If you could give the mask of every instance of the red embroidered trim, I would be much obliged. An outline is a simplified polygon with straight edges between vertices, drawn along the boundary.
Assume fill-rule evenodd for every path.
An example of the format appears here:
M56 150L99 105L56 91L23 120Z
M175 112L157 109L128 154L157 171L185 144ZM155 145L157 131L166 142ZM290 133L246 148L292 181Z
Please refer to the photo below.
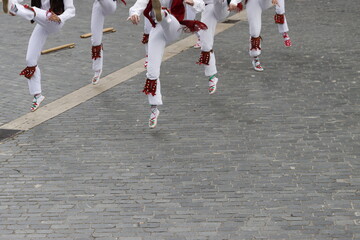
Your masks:
M142 42L143 44L147 44L149 40L149 34L145 34L144 32Z
M207 52L206 51L202 51L199 58L198 62L195 62L200 65L202 64L209 65L210 57L210 53L214 51L212 50L211 50Z
M262 39L260 35L259 37L255 38L256 37L251 37L251 49L249 50L261 50L260 44Z
M274 16L274 20L276 24L283 24L285 23L285 19L284 14L275 14Z
M29 6L30 5L25 4L24 7L25 8L30 10L33 11L34 15L34 19L36 15L36 14L35 10L33 10L35 9ZM34 20L30 20L30 21L32 25L35 21Z
M35 12L34 8L30 7L29 5L25 4L24 7L25 8L34 12L35 17L36 16L36 12Z
M92 59L95 60L99 58L101 58L101 50L103 49L102 44L97 46L92 46Z
M149 79L146 79L146 81L143 91L146 95L152 94L150 95L154 96L156 95L157 83L157 79L153 80Z
M197 32L201 30L207 30L208 28L206 24L200 21L194 20L182 20L184 21L179 21L180 24L185 26L182 28L185 33L196 32Z
M22 75L29 79L31 79L31 78L34 74L36 70L36 67L38 66L33 66L31 67L27 66L26 68L21 71L20 75Z

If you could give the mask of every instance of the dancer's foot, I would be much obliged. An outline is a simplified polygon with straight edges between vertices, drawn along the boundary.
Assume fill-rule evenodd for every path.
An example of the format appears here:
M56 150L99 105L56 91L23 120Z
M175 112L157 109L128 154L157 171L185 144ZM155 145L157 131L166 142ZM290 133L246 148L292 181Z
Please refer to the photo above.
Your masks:
M101 74L102 72L102 70L98 70L100 71L95 71L94 75L92 79L92 84L95 85L99 83Z
M149 128L155 128L157 124L158 117L160 113L160 111L156 108L158 107L153 107L155 108L151 108L151 112L149 120Z
M292 45L292 43L288 33L286 32L283 33L284 45L287 47L291 47Z
M210 77L209 80L209 86L208 90L210 95L215 93L217 88L218 78L214 75Z
M252 62L253 67L255 71L260 71L260 72L264 70L261 65L258 57L255 57Z
M151 0L152 2L152 6L155 13L155 17L158 22L161 22L162 20L161 5L160 0Z
M199 38L196 43L193 47L194 49L198 49L201 48L201 43Z
M36 95L35 95L32 103L31 110L30 108L31 112L32 112L36 111L39 107L41 103L45 98L43 95L39 94L38 94Z
M146 55L145 58L144 65L145 70L146 69L148 65L148 55Z

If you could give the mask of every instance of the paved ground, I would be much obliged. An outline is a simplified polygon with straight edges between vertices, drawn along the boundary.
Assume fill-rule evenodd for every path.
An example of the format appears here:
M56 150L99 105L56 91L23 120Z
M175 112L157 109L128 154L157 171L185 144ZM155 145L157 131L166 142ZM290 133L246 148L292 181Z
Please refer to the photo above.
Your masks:
M273 11L268 9L263 18L263 54L261 58L265 72L257 73L252 70L246 49L248 37L247 22L240 22L217 37L215 49L218 58L220 82L218 92L210 97L207 93L207 82L200 67L193 64L200 52L192 49L185 51L163 64L162 74L165 105L161 109L158 129L152 130L147 129L148 109L146 98L140 92L145 76L140 75L0 145L0 239L123 240L179 240L298 239L360 239L360 165L360 113L360 68L356 63L360 55L359 5L354 1L311 1L287 1L287 10L294 46L289 49L284 48L272 20ZM44 83L49 102L86 84L89 77L88 40L80 40L76 36L86 32L89 6L85 6L85 0L77 0L78 18L69 23L63 34L70 34L65 41L52 38L48 46L70 41L80 44L76 49L43 56L44 74L49 80ZM0 122L6 122L27 112L29 99L25 98L28 88L16 74L21 69L25 46L18 43L28 38L19 35L29 27L15 24L12 28L1 28L1 65L2 105L13 104L2 111ZM106 74L141 58L143 53L137 42L141 34L141 27L135 28L124 22L127 7L122 7L112 18L115 27L123 30L106 36L107 55ZM1 25L10 27L10 20L1 14ZM67 66L69 70L61 75L59 71ZM71 33L71 27L76 28L79 34ZM9 63L6 56L14 56ZM61 65L51 67L56 61Z

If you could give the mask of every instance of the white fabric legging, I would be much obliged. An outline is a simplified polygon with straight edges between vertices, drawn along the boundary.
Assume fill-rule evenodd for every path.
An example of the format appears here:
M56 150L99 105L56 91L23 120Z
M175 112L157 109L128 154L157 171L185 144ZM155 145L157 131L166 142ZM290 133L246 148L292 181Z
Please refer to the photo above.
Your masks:
M152 26L149 20L145 17L144 18L144 34L150 34L150 33ZM148 55L148 43L147 43L145 44L144 44L146 55Z
M103 31L105 16L112 14L116 11L116 1L110 0L95 0L93 6L92 10L91 25L91 29L92 35L91 40L92 46L97 46L102 44L103 32ZM94 71L98 71L102 70L103 64L103 52L101 49L101 57L96 59L97 60L93 60L93 65L92 67Z
M207 25L208 29L199 31L201 46L201 50L207 52L213 49L215 31L217 23L227 17L229 14L227 2L226 0L222 2L218 1L219 0L214 0L214 4L207 4L204 11L202 13L201 17L201 21ZM210 53L209 65L204 65L205 72L205 76L211 76L217 73L216 62L214 51Z
M249 32L251 37L259 37L261 32L262 11L263 11L273 6L271 0L249 0L246 6L247 15L248 15L249 28ZM276 6L276 10L275 8L277 14L284 14L285 12L285 4L284 0L278 0L278 1L279 6ZM278 29L280 33L288 32L289 31L287 21L285 15L285 20L284 24L276 24L278 25ZM261 50L257 49L259 50L250 50L249 52L250 56L255 57L261 54Z
M26 64L30 67L38 65L38 61L48 36L59 31L62 27L64 23L59 23L53 22L48 20L47 13L49 13L45 10L34 7L35 13L36 11L36 15L34 18L34 12L30 10L25 8L23 5L16 3L16 6L18 10L15 14L24 18L27 20L33 20L37 23L32 33L29 41L28 46L26 57ZM42 92L41 85L41 72L38 66L33 76L28 80L29 91L31 95L39 94Z
M171 14L167 14L167 16L163 18L161 22L156 24L156 27L151 29L149 37L148 48L148 62L146 78L153 80L157 79L157 87L156 94L154 97L150 94L148 95L149 105L163 105L162 99L160 82L159 78L160 76L160 69L163 55L166 44L168 44L176 40L180 37L182 31L180 30L181 26L177 19Z

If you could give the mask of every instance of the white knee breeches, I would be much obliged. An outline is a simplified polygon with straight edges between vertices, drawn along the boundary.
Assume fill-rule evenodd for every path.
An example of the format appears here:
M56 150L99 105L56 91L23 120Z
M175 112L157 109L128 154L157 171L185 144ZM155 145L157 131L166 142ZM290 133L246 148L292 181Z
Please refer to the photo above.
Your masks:
M277 14L285 14L285 0L278 0L278 5L275 6L275 10ZM281 33L288 32L289 30L287 22L286 15L284 17L284 24L277 24L278 26L279 33Z
M159 78L162 59L164 51L166 44L170 43L176 40L180 37L181 33L181 26L177 19L169 14L163 18L161 22L157 24L155 28L153 27L150 32L148 46L148 62L146 78L153 80L157 79L157 84L158 84L155 97L150 94L148 95L149 105L162 105L162 98Z
M207 4L204 11L202 13L201 17L201 21L207 25L208 29L199 31L200 38L201 44L201 50L207 52L213 50L214 38L217 22L222 20L228 16L229 14L227 3L226 1L222 2L215 0L213 4ZM214 52L211 52L210 55L209 65L204 65L205 72L205 76L211 76L217 73L216 64L216 60Z
M117 5L116 6L116 1L110 0L95 0L93 6L92 10L91 25L91 29L92 35L91 40L92 46L98 46L102 44L104 21L106 16L114 13L116 9ZM103 52L101 49L101 57L96 59L97 60L93 60L93 67L92 67L94 71L98 71L102 70L103 64Z
M249 0L246 6L247 16L248 14L249 28L249 32L251 37L259 37L261 32L261 28L262 14L263 11L273 6L271 0ZM284 14L285 12L285 5L284 0L279 0L279 6L276 6L276 13L280 14ZM287 22L286 21L286 16L285 19L285 23L283 24L278 24L278 28L280 33L287 32L288 30ZM261 54L261 50L259 49L255 49L257 50L249 50L249 54L253 57L257 56Z
M26 19L27 20L33 20L37 23L35 27L29 40L27 52L26 57L26 62L27 66L32 67L38 65L38 61L48 36L53 33L58 32L62 27L65 23L59 23L48 20L47 14L50 14L45 10L34 7L35 15L33 11L26 9L23 5L15 3L17 11L13 13ZM29 91L31 95L39 94L42 91L41 86L41 72L39 67L36 67L36 70L34 74L28 81Z

